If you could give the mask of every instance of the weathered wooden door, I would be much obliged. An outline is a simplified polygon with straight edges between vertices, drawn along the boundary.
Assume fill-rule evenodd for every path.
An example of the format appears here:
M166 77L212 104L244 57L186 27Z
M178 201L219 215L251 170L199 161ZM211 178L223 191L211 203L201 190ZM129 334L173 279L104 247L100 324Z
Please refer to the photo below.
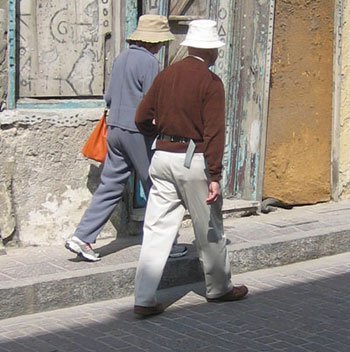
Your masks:
M226 95L227 120L226 127L226 143L224 159L224 170L223 185L225 196L251 200L261 200L263 160L264 162L265 133L270 67L274 4L274 0L179 0L144 0L143 5L144 13L157 13L169 16L170 25L176 39L162 55L165 65L183 58L186 54L186 48L178 45L184 38L190 20L197 18L211 18L218 22L219 37L227 44L219 52L219 57L213 70L221 77L225 85Z
M56 97L101 96L104 90L105 76L106 41L112 29L112 0L78 0L74 1L66 0L27 0L19 2L19 70L20 74L19 87L19 97Z
M232 195L236 198L261 201L264 166L267 114L269 91L274 12L275 0L236 0L234 6L232 31L233 31L231 60L229 62L229 76L226 82L228 95L227 108L227 152L224 162L226 167L225 188L228 195Z

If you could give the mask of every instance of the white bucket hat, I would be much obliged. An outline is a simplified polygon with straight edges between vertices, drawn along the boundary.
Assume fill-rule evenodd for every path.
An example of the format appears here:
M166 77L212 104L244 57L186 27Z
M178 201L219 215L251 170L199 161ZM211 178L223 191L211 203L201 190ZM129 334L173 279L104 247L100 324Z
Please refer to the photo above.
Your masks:
M199 20L194 20L189 23L189 28L185 39L180 45L192 47L197 48L209 49L214 48L219 48L225 45L219 38L217 27L217 23L212 20L201 19Z
M174 35L170 31L168 21L166 16L156 15L144 15L139 18L137 29L127 38L127 41L140 41L150 43L154 43L170 41L175 39Z

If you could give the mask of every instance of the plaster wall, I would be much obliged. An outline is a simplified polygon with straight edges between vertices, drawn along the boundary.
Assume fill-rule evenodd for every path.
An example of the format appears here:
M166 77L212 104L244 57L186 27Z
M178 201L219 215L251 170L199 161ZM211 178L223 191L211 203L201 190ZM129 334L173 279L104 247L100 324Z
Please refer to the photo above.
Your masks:
M276 7L272 62L272 70L267 132L267 138L263 192L263 198L275 198L287 204L310 204L330 200L330 182L332 114L333 45L334 1L328 0L299 0L295 1L283 0L276 0Z
M0 210L0 226L2 238L17 241L24 245L45 245L62 243L65 238L72 234L91 199L91 194L95 190L99 180L100 164L88 161L81 155L81 148L101 113L100 109L90 109L85 112L81 108L77 111L69 110L62 112L53 110L47 111L7 111L0 113L0 202L2 206ZM133 227L127 224L128 218L127 211L128 197L125 202L121 202L114 214L102 233L101 237L109 237L122 236L133 231Z
M339 153L339 197L342 199L346 199L350 198L350 122L350 0L345 0L344 4L343 21L342 44L342 64L341 75L342 79L341 84L341 97L340 120Z
M54 109L52 104L59 105L63 101L51 99L37 101L23 98L21 104L33 103L33 106L47 104L47 109L27 110L6 110L7 85L8 79L7 43L6 32L8 24L8 0L0 0L0 237L8 245L19 243L23 245L46 245L63 242L75 229L91 199L93 192L99 183L100 165L85 159L81 154L82 146L101 114L101 109ZM88 4L86 11L79 9L79 15L84 16L85 22L61 19L61 24L74 24L81 28L88 24L91 33L95 30L90 26L91 18L101 30L102 16L108 16L109 28L113 35L105 37L105 57L97 51L104 64L105 83L109 82L109 71L114 57L124 45L124 29L127 25L131 30L135 25L135 14L133 8L135 1L128 1L129 12L125 10L125 1L105 1ZM102 232L101 237L112 237L140 233L140 223L130 219L134 214L130 213L132 194L126 193L124 199L118 206ZM38 10L30 1L23 1L22 9ZM71 30L59 34L68 36L67 43L71 43ZM28 43L31 50L37 54L36 46ZM34 44L43 43L44 33ZM45 18L45 22L52 14L53 5ZM34 36L43 33L32 30L29 34ZM91 7L98 6L100 11L91 11ZM51 22L53 30L57 30L58 26ZM46 32L51 37L50 29L47 25ZM48 6L48 2L42 1L41 5ZM21 39L26 31L22 28ZM113 11L106 11L106 6ZM21 32L21 25L16 28ZM72 61L70 56L66 62ZM87 38L83 35L79 39Z

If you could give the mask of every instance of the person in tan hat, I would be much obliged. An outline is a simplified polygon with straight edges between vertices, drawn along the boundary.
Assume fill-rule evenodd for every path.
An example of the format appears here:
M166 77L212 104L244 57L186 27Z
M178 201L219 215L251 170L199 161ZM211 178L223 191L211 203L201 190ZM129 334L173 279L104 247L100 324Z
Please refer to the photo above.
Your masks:
M65 247L89 261L98 261L102 258L94 251L91 246L105 225L122 196L127 181L133 170L137 173L147 197L151 186L151 182L148 173L151 156L151 149L152 139L139 133L134 121L136 109L139 103L148 90L159 71L159 63L155 56L162 46L175 38L170 31L166 17L157 15L144 15L139 18L137 29L127 39L129 47L120 54L114 61L109 86L105 96L106 105L109 109L107 138L108 152L101 175L101 182L94 194L91 202L72 237L66 241ZM186 246L173 245L173 256L180 256L187 253Z
M220 185L225 136L225 96L223 83L220 78L207 68L216 62L218 55L218 49L224 45L219 39L216 22L209 20L195 20L190 23L186 39L180 44L188 46L188 57L168 67L158 75L148 92L139 105L135 119L138 129L146 136L157 137L156 150L151 162L150 175L153 183L148 200L145 217L143 242L135 279L135 300L134 313L140 316L147 316L162 313L164 308L157 300L156 293L168 255L186 209L189 211L193 224L199 258L203 268L206 287L206 298L208 302L236 301L245 297L249 291L245 285L233 286L222 220L222 199Z

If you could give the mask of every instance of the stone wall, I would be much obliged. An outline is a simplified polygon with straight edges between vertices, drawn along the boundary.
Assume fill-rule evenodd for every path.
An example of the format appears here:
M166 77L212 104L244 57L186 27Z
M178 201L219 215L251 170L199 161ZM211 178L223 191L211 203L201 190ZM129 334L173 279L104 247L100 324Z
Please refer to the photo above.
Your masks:
M99 182L100 164L88 161L81 155L81 149L101 112L100 109L90 109L85 112L81 110L47 111L40 110L24 111L7 111L0 113L0 191L0 225L2 239L11 239L13 243L17 241L24 245L46 245L63 242L74 230L91 199L91 195ZM122 236L128 233L138 231L128 221L128 196L125 202L121 202L111 220L104 229L102 237L109 237Z
M102 109L54 109L52 104L58 100L30 101L34 103L47 103L47 109L27 110L6 110L6 103L8 84L8 42L7 32L8 26L8 0L0 0L0 238L8 245L14 244L29 245L46 245L63 242L74 230L90 201L93 193L98 184L101 167L98 163L88 161L81 155L81 148L102 113ZM132 191L127 193L102 232L101 237L112 237L140 233L140 222L133 221L142 219L142 211L132 211ZM115 2L113 6L114 24L114 49L109 51L112 59L125 42L121 42L125 18L121 13L125 2Z

